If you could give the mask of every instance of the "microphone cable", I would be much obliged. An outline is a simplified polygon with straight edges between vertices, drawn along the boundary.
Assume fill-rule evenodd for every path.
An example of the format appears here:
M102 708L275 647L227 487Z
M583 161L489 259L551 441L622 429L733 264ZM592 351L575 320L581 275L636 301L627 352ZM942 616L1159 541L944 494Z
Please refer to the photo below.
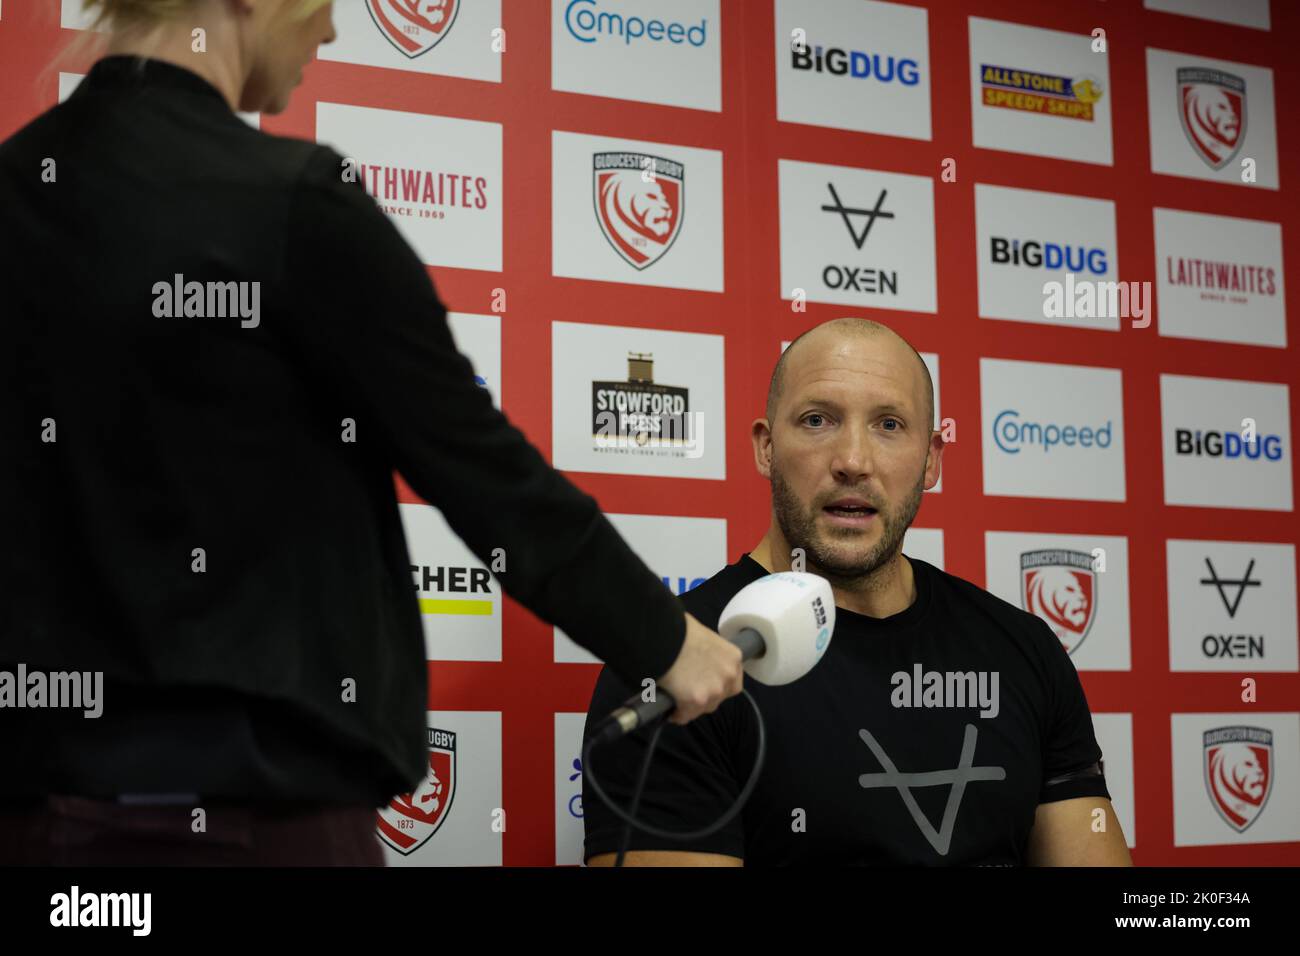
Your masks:
M672 831L659 828L636 818L653 755L665 725L662 720L655 729L640 768L629 810L619 807L599 784L590 755L599 741L599 735L593 735L585 742L582 753L584 775L601 801L625 824L615 866L622 867L634 827L653 836L678 841L698 840L716 833L738 814L752 794L765 761L766 749L766 733L763 717L756 701L747 688L742 688L742 694L748 699L757 720L757 750L753 768L744 786L731 807L709 826L693 831Z

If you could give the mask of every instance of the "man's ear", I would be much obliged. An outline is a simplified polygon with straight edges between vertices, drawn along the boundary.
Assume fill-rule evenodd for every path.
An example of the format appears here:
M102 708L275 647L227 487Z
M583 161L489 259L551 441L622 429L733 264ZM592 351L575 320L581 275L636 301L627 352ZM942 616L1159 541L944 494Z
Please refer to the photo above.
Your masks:
M930 446L927 453L927 459L924 480L924 487L927 491L937 485L941 474L942 462L942 455L945 445L941 433L937 430L932 432Z
M751 426L751 439L753 446L756 469L763 478L771 480L772 436L768 420L764 418L754 420Z

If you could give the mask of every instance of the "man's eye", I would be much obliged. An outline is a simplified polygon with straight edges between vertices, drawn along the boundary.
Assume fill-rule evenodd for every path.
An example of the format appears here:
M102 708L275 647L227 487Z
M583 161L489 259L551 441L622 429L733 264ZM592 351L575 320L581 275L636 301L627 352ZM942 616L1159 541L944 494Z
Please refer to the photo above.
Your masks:
M898 430L902 427L902 423L900 420L893 418L888 418L885 420L885 424L894 423L897 427L889 430Z
M816 427L818 421L822 420L824 416L816 413L805 416L805 423L810 424Z

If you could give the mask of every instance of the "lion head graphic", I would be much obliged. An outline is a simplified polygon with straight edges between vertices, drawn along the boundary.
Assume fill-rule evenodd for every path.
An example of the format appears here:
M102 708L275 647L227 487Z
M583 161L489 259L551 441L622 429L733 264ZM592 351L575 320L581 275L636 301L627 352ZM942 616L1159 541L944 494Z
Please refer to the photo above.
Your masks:
M436 819L441 808L444 791L444 785L431 765L427 774L410 796L409 801L412 808L420 814L430 819Z
M1222 89L1204 85L1192 85L1183 89L1183 116L1188 136L1206 161L1216 168L1223 166L1236 153L1241 141L1241 114L1239 102Z
M600 184L599 198L601 219L611 240L634 265L641 267L658 258L672 241L677 221L676 209L659 180L646 181L637 170L619 170L608 173Z
M446 19L450 0L390 0L403 17L426 29L438 31Z
M386 39L405 55L413 58L428 52L446 36L458 11L459 0L365 0L367 8L374 22Z
M1058 634L1062 631L1081 636L1086 629L1090 617L1091 601L1078 577L1068 569L1055 567L1046 567L1033 574L1027 584L1026 593L1027 610L1048 622Z
M1253 746L1243 741L1230 741L1208 749L1205 769L1206 781L1216 808L1226 821L1241 833L1258 817L1269 792L1268 749Z
M1210 759L1210 774L1216 790L1227 800L1240 801L1255 805L1261 804L1265 794L1266 774L1255 751L1248 744L1235 742L1225 744L1215 750Z

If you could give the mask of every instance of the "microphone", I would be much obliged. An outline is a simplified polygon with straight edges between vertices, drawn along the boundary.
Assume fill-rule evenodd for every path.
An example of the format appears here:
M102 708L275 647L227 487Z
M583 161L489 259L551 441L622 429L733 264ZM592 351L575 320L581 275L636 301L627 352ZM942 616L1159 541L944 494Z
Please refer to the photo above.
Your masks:
M741 649L747 674L762 683L775 686L791 683L810 671L821 658L829 644L834 627L835 607L828 580L807 572L777 572L754 581L735 594L719 616L718 634ZM597 743L614 740L672 712L677 703L667 691L656 687L655 700L647 701L635 694L604 720L593 734Z

